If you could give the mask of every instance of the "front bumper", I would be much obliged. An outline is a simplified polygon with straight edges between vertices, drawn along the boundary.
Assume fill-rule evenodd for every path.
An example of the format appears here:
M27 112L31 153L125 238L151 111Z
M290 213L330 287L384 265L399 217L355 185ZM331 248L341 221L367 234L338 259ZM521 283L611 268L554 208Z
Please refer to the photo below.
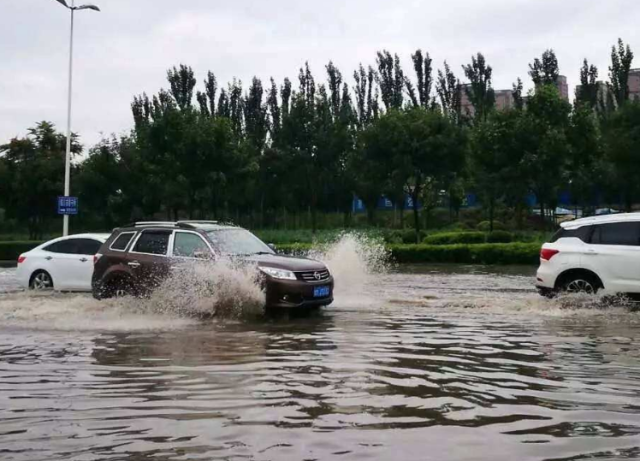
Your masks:
M333 277L317 282L310 282L299 280L284 280L267 277L266 282L266 308L285 308L283 309L325 306L331 304L333 301L334 282ZM314 287L329 286L329 296L320 298L314 297Z

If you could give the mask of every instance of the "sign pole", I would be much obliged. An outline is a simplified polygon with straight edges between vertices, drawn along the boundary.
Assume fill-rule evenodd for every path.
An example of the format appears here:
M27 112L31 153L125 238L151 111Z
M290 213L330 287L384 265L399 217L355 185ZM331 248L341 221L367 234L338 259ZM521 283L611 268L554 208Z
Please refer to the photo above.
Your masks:
M64 191L64 195L68 197L70 194L70 168L71 146L71 128L72 94L72 89L73 77L72 73L73 67L73 46L74 24L74 9L71 9L71 20L70 43L69 68L68 97L67 137L66 146L65 169ZM65 214L63 217L63 236L68 236L69 232L69 215ZM74 2L72 1L72 8Z

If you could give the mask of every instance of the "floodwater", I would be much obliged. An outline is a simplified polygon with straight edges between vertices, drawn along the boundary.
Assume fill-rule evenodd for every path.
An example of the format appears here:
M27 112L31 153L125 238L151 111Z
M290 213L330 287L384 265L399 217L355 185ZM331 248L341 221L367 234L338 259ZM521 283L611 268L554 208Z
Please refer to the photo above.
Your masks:
M552 301L539 297L532 289L534 269L437 266L397 267L381 273L362 273L347 252L332 255L332 270L341 281L334 306L309 315L265 318L255 313L203 321L180 310L141 308L139 304L160 302L131 300L101 303L85 295L14 293L13 269L0 269L0 347L0 460L355 460L615 460L640 458L640 316L631 306L576 297Z

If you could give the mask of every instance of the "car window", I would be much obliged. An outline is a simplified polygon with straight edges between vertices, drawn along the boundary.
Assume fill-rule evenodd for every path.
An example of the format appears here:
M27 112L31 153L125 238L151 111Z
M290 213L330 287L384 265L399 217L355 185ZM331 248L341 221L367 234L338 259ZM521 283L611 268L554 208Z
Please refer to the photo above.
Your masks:
M225 229L215 230L207 232L210 240L214 245L215 248L223 254L238 255L248 255L261 253L274 254L273 250L251 233L243 229L234 228L232 229Z
M211 251L202 238L197 234L181 232L177 232L175 235L173 253L174 256L187 257L205 257L211 255Z
M636 246L640 246L640 223L636 222L623 222L619 223L613 223L594 226L594 232L591 239L591 244L602 245L615 245Z
M550 241L551 244L557 241L561 238L577 238L586 243L590 241L592 230L593 232L593 226L585 226L575 229L566 229L562 228L557 231L554 235Z
M65 240L59 241L45 247L44 250L49 252L63 254L77 254L77 247L76 243L77 239L69 239Z
M168 247L170 232L164 231L146 231L141 234L136 243L133 251L139 253L145 253L159 255L166 255Z
M99 250L102 245L102 242L92 239L76 239L76 249L75 253L82 255L95 255Z
M135 232L129 232L127 233L123 233L118 236L115 241L111 244L110 249L117 251L125 251L129 243L135 234Z

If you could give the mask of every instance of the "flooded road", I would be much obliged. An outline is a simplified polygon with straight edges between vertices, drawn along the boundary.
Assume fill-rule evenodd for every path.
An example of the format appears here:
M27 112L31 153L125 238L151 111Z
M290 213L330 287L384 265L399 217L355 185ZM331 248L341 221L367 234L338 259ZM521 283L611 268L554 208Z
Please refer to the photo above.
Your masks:
M356 293L341 287L334 305L311 316L208 321L136 310L134 299L120 304L99 303L84 295L0 293L0 460L212 460L328 460L332 459L399 460L612 460L640 458L640 315L621 305L602 306L578 297L556 301L542 299L532 290L533 268L405 267L369 277ZM0 269L0 291L12 291L12 269Z

